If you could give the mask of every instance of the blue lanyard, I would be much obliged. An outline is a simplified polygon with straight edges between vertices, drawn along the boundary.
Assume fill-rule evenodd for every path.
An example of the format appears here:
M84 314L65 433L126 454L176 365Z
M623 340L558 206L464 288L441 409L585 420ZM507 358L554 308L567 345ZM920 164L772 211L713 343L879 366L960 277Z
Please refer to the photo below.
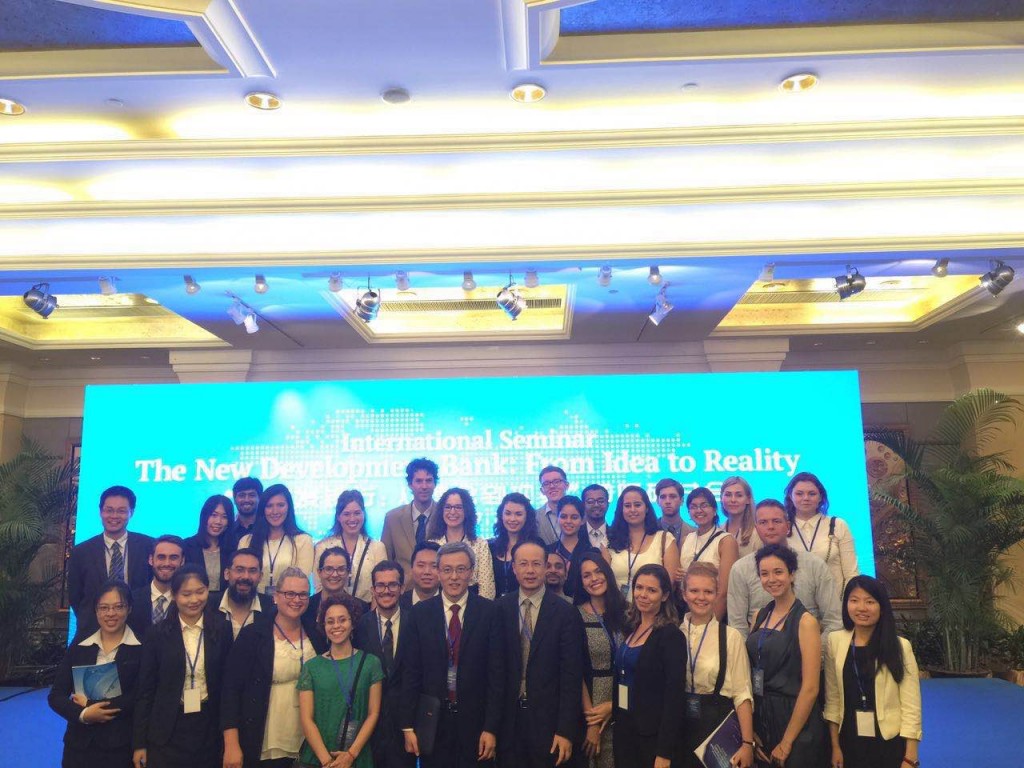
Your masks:
M710 619L706 624L697 648L696 652L690 655L689 661L690 681L690 692L695 694L695 675L696 665L706 636L711 623ZM688 620L689 626L689 630L687 633L688 647L692 628L692 619Z
M346 706L351 709L354 697L355 673L355 659L357 651L354 648L352 654L348 657L349 663L349 670L348 681L345 681L342 676L340 661L329 654L329 658L334 662L336 675L341 689L345 696L346 702Z
M203 644L204 629L201 629L194 660L186 651L186 660L189 666L190 682L190 689L195 689L195 673L199 658L200 653L202 652Z
M620 672L621 679L625 679L625 657L627 650L631 647L630 643L634 638L638 641L645 638L650 633L653 628L653 624L638 637L636 637L636 630L618 647L616 655L616 665Z
M267 552L270 563L270 567L269 569L270 573L269 586L273 587L274 581L274 568L285 538L287 537L283 535L279 542L277 550L271 557L270 552L270 543L269 539L266 543Z
M861 679L860 668L857 662L856 653L856 647L852 638L851 640L850 653L851 653L854 670L854 675L857 683L861 698L861 704L864 711L868 711L867 698L865 690Z
M819 519L816 525L812 536L810 545L808 545L804 539L800 530L799 523L795 523L794 527L806 551L811 552L819 530L821 523L825 516L819 514Z
M300 653L300 668L304 663L304 638L305 634L300 627L300 633L299 646L297 647L287 636L279 625L275 619L274 625L283 638L294 650L298 650Z
M610 631L605 623L603 615L597 612L591 600L589 603L591 613L596 617L609 640L611 652L611 656L614 658L617 652L617 647L618 645L612 632Z
M627 579L627 588L631 586L633 568L636 561L642 552L643 546L646 541L648 535L646 531L636 554L630 559L631 547L627 547L627 564L628 568Z
M775 630L784 622L791 612L793 607L791 606L790 610L778 620L773 628L768 624L771 614L771 610L766 618L764 626L760 629L757 647L757 659L756 668L761 669L761 654L763 641L768 632ZM774 601L771 608L774 610Z

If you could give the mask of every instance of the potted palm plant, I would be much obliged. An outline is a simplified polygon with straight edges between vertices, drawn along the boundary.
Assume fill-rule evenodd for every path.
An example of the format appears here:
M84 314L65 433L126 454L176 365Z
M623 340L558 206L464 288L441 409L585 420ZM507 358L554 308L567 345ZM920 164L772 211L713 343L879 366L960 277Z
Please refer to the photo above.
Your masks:
M1024 409L1018 401L989 389L978 389L961 396L946 408L930 437L920 443L900 433L889 433L876 437L905 461L905 472L899 479L909 480L914 506L882 488L872 492L875 497L897 508L911 526L913 554L926 579L926 597L929 613L941 636L943 669L932 670L933 674L979 675L987 673L988 654L1004 630L1005 618L996 606L996 589L1010 580L1014 574L1003 562L1003 552L1024 539L1024 482L1014 476L1005 452L991 452L992 444L1002 429L1013 427Z

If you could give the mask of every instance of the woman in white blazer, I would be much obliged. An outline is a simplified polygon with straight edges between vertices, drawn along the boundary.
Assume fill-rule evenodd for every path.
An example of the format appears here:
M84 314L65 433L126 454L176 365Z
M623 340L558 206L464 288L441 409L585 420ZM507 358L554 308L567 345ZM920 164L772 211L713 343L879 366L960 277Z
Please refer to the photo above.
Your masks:
M920 684L917 664L910 642L896 635L895 619L888 595L883 585L873 577L858 575L846 584L842 606L844 629L830 633L827 644L825 669L826 701L824 716L829 725L832 745L831 768L918 768L918 743L922 737Z

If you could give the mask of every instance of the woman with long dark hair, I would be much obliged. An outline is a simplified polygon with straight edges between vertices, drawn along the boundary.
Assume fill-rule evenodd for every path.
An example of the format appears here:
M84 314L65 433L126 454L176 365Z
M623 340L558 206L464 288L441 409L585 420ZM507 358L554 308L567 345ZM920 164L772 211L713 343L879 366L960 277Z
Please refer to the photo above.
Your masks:
M617 649L614 682L614 722L613 747L616 768L669 768L681 764L685 671L687 655L686 642L678 627L678 618L671 598L673 586L668 571L661 565L649 563L635 571L632 584L632 601L627 616L627 638Z
M829 725L832 747L832 768L900 768L901 763L914 768L918 765L918 745L922 736L920 683L917 664L910 642L896 634L895 616L885 586L873 577L858 575L847 582L842 605L843 630L830 633L826 649L825 675L826 691L825 718Z
M623 640L626 626L626 602L616 585L611 568L598 551L592 549L582 553L578 560L574 601L582 616L586 646L583 697L583 709L587 727L583 748L590 768L611 768L614 764L612 729L610 723L612 715L612 692L616 650Z
M257 507L256 518L251 534L247 534L240 539L239 548L248 547L262 553L262 574L259 586L260 593L272 593L282 572L289 566L296 566L306 573L312 572L314 565L314 546L311 536L298 527L291 491L283 484L276 484L264 489Z
M205 568L186 563L171 578L172 603L164 620L150 628L145 637L134 720L134 768L221 768L223 745L219 721L221 685L228 652L232 643L231 626L208 603L208 580Z
M558 539L547 547L548 552L558 555L565 564L566 574L566 581L563 591L566 596L572 597L575 593L579 579L577 573L580 556L593 549L586 531L583 500L575 496L563 496L556 504L556 517L559 529Z
M478 536L477 515L474 502L469 492L461 488L450 488L440 495L435 514L431 515L427 525L427 538L441 545L454 541L464 541L473 549L476 561L476 567L470 581L470 588L481 596L493 600L496 594L495 579L487 540Z
M94 634L69 647L57 670L48 699L49 706L67 722L61 768L127 768L132 763L132 717L142 653L141 644L126 622L132 607L131 591L125 581L115 580L106 583L101 587L93 606L99 628ZM89 699L84 693L75 693L72 667L111 663L116 665L120 689L115 695Z
M519 585L513 573L511 551L519 540L539 539L536 512L528 498L521 493L513 492L505 495L498 506L494 528L494 538L488 540L495 583L496 597L517 590Z
M341 547L349 553L352 566L348 592L359 600L370 602L373 596L371 572L374 566L388 557L384 544L368 535L364 497L359 490L344 490L337 499L333 528L327 536L314 546L314 562L319 562L320 554L332 547ZM320 590L319 579L314 571L314 591Z
M673 536L660 528L647 492L639 486L631 485L623 489L617 501L613 521L608 530L608 548L603 552L615 575L617 584L627 600L631 600L633 579L639 568L646 564L661 564L674 579L679 567L679 549Z
M201 566L206 569L211 591L220 591L224 570L229 567L232 553L230 532L234 522L234 506L230 498L219 494L208 497L201 508L197 533L184 541L184 561Z

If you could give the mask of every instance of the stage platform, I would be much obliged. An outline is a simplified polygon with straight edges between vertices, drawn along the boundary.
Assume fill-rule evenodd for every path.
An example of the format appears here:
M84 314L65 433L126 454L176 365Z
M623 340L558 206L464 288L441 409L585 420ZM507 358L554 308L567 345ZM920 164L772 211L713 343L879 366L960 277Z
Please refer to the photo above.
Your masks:
M1024 729L1020 728L1021 715L1024 711L1024 689L1001 680L923 680L922 685L925 737L920 750L922 768L968 768L979 765L988 768L1015 768L1021 765L1024 752ZM0 764L7 768L55 768L60 765L64 722L47 707L46 700L47 691L18 688L0 688Z

